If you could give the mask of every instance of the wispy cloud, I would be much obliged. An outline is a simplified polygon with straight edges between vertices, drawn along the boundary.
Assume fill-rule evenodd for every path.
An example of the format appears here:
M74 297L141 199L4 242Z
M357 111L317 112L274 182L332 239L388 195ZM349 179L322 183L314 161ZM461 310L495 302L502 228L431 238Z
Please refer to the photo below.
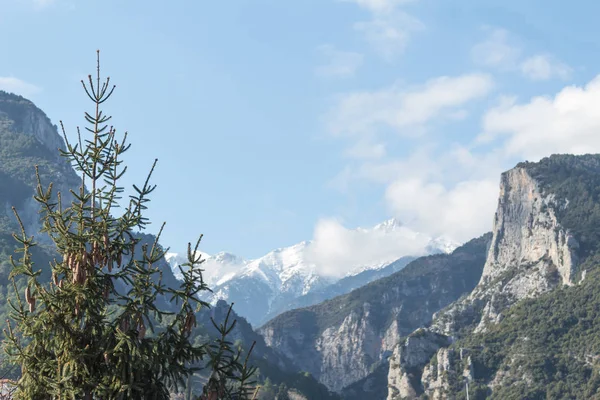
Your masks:
M464 241L490 228L495 204L494 200L498 193L497 168L478 167L475 158L468 149L457 146L439 148L436 142L428 140L431 130L441 121L446 122L445 127L468 116L469 107L476 101L487 97L494 88L494 82L490 74L472 73L451 77L445 76L432 79L421 85L409 87L397 84L376 91L351 93L342 95L330 114L328 127L332 135L342 137L351 142L351 146L345 151L345 155L350 156L356 161L347 165L331 183L333 187L346 191L357 181L367 181L385 186L385 202L391 215L398 217L416 230L432 236L446 234L456 241ZM396 144L400 141L408 154L397 158L387 152L387 143Z
M396 56L403 53L407 46L410 39L414 32L424 29L424 24L416 18L404 12L398 11L394 11L389 14L375 14L371 20L358 22L354 24L354 28L365 36L366 39L381 56L388 60L392 59Z
M417 18L411 15L401 8L404 5L418 0L338 0L345 2L352 2L365 9L371 14L371 19L354 23L354 29L364 35L365 38L379 54L387 60L391 60L404 51L408 43L411 36L416 32L424 29L425 25Z
M315 69L316 76L331 78L348 78L353 76L363 63L364 57L362 54L354 52L344 51L337 50L333 45L324 45L319 46L318 50L326 61Z
M414 229L432 236L444 234L458 241L464 241L491 229L494 210L497 205L499 174L522 160L535 161L555 153L583 154L590 153L600 153L600 116L595 110L600 101L600 74L584 86L567 86L552 96L537 96L519 103L514 97L502 97L499 103L484 112L481 122L481 135L469 135L463 139L466 143L433 147L428 151L407 141L411 155L389 160L379 160L363 162L354 168L347 167L342 173L347 185L353 180L366 180L385 185L385 200L391 214L401 219Z
M572 68L556 59L550 55L544 54L534 56L530 57L523 61L520 66L523 74L533 80L546 80L555 78L566 80L570 78L572 72Z
M523 56L524 52L522 46L514 36L504 29L494 29L486 28L489 33L487 38L474 46L471 52L473 60L479 65L496 68L502 71L520 72L524 76L532 80L547 80L555 78L566 80L570 78L572 70L569 66L550 54L537 54L527 57Z
M0 76L0 89L5 91L10 92L21 95L26 97L34 95L40 92L41 88L33 84L24 81L15 77L10 76L8 77L4 77Z
M407 136L414 136L423 130L424 125L434 118L447 116L452 120L463 105L475 99L483 97L489 93L493 87L493 80L490 75L476 73L453 77L441 77L430 80L420 87L408 88L396 84L380 90L369 92L359 92L351 93L341 96L339 102L330 114L328 120L329 129L334 135L357 136L367 136L374 133L382 127L391 128L398 133Z
M494 29L489 32L488 37L474 46L471 51L474 61L480 65L505 69L512 70L516 67L521 56L522 51L519 45L510 37L509 32L503 29Z

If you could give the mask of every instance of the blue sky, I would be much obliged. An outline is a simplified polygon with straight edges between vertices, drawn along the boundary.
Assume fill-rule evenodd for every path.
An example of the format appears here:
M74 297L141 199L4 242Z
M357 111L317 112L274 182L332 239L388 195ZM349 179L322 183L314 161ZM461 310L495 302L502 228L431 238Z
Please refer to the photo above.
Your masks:
M209 253L225 250L250 258L315 236L331 244L349 228L373 225L395 215L416 231L462 241L491 229L498 191L499 174L523 159L534 160L556 152L597 152L600 147L600 81L594 81L600 64L599 3L591 1L564 1L430 0L266 0L146 2L51 0L0 0L0 36L3 40L0 62L0 87L32 99L55 123L62 119L72 136L89 106L78 82L95 67L95 49L101 49L103 69L118 86L112 101L106 107L119 131L128 131L133 145L128 158L131 170L126 184L140 182L155 157L160 159L154 182L158 184L148 215L154 222L168 221L162 242L179 251L200 233L205 233L203 250Z

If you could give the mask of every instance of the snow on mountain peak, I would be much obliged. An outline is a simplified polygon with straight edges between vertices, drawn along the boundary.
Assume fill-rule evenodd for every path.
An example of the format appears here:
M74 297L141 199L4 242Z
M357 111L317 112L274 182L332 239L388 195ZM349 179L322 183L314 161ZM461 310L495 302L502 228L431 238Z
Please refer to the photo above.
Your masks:
M313 281L318 277L333 279L329 274L324 274L324 267L328 267L333 261L319 256L319 248L325 242L329 248L329 237L317 237L312 241L303 241L288 247L278 248L257 259L248 260L227 252L221 252L214 255L202 254L205 261L203 265L205 281L209 284L221 285L237 277L255 277L268 284L271 289L277 291L286 286L291 279ZM444 237L431 238L407 227L397 218L392 218L369 228L346 229L340 226L346 233L341 242L337 236L333 242L337 242L340 248L334 251L339 255L351 248L364 247L364 257L357 259L351 256L344 259L346 271L335 278L356 274L368 269L378 269L405 255L417 256L441 252L450 253L459 245ZM176 253L167 253L166 257L178 278L180 274L176 266L188 260ZM379 246L387 248L372 251ZM311 289L304 287L303 292Z
M217 262L224 263L238 264L242 264L246 261L244 259L238 256L231 253L225 252L220 252L212 256L208 256L207 254L205 258L209 259L209 258Z
M222 252L218 253L213 256L203 252L199 252L203 261L201 265L202 273L204 281L210 286L219 284L226 277L232 278L238 270L247 263L244 259L230 253ZM170 252L165 254L165 260L169 263L174 274L178 279L182 278L179 266L188 262L187 258L187 254L182 254Z
M403 224L399 219L395 218L391 218L391 219L385 221L374 226L371 230L376 231L378 231L389 232L398 230L405 227L404 226Z
M202 254L205 261L202 265L204 281L216 292L204 299L213 303L221 299L228 301L245 302L252 309L251 303L259 296L269 309L285 299L290 300L327 286L346 276L353 276L367 270L378 270L405 256L419 256L441 252L450 253L459 245L443 237L432 238L404 226L400 220L393 218L366 229L362 228L348 229L333 220L322 222L321 226L317 226L313 240L300 242L291 246L276 249L257 259L248 260L226 252L221 252L214 255ZM177 265L186 262L185 258L175 253L168 253L166 257L176 276L181 277Z

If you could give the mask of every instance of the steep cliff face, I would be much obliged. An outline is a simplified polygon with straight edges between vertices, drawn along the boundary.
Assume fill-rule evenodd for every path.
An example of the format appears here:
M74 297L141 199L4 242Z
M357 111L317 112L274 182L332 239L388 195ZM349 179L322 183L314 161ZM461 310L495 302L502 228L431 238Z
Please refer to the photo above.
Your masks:
M579 262L579 243L571 231L561 224L559 217L561 209L568 206L568 199L557 198L556 193L543 191L541 182L533 178L527 167L517 167L501 175L499 205L494 220L492 243L489 250L480 282L469 296L439 313L434 319L433 328L439 332L451 335L471 324L476 324L475 331L483 331L488 323L498 323L502 317L502 311L518 301L527 298L536 297L561 285L571 285L575 283Z
M430 322L432 314L471 290L479 280L483 266L490 235L486 235L459 248L449 255L438 255L423 257L412 262L402 270L390 276L376 281L352 292L317 305L284 313L263 326L260 330L268 344L287 356L301 369L309 372L331 389L337 391L366 377L374 367L391 353L401 337Z
M526 265L529 269L534 269L543 260L544 264L551 265L557 270L561 283L572 284L577 265L577 254L578 244L574 237L558 222L555 208L562 206L553 193L543 194L540 189L540 184L532 178L526 168L518 167L503 174L501 179L499 204L494 223L492 246L482 276L480 285L486 285L506 274ZM565 208L569 202L564 202Z
M419 372L419 368L426 364L439 349L449 346L451 342L449 338L443 335L437 334L425 329L419 329L411 334L400 345L396 346L389 362L388 383L388 393L387 400L396 400L408 398L416 398L422 391L419 381L420 376ZM439 352L439 357L443 365L448 363L448 353ZM443 382L438 385L443 388Z
M59 157L58 149L64 149L65 145L62 137L58 134L56 126L52 124L50 120L43 111L38 108L30 101L20 96L0 91L0 127L4 129L17 133L31 136L35 138L56 157Z
M72 197L69 190L78 186L79 180L74 171L60 155L58 149L64 149L64 141L46 115L31 102L19 96L0 91L0 241L4 237L10 242L10 233L17 228L12 210L13 206L17 209L28 233L33 234L40 231L39 208L33 197L36 185L35 166L38 166L40 177L44 185L54 181L54 191L62 192L64 204L69 204ZM42 234L35 237L43 243L47 240Z
M480 281L471 293L435 315L428 332L444 335L455 344L441 347L430 354L431 359L417 365L401 359L390 363L388 379L390 397L395 392L398 398L409 398L423 394L430 398L450 398L465 387L464 381L477 379L486 383L475 387L480 395L517 383L527 386L536 380L535 367L523 368L523 340L532 342L542 328L522 329L520 336L513 334L515 325L528 324L531 328L536 315L526 315L522 324L516 318L514 309L535 308L544 303L542 309L547 310L548 298L560 297L559 293L582 293L583 289L575 289L583 280L586 270L594 270L600 258L600 231L596 228L600 222L600 156L553 156L536 163L523 163L502 175L498 208L495 216L492 241ZM547 332L546 341L555 342L557 337L567 334L573 319L567 318L556 332ZM470 355L465 358L450 355L463 350L472 351L479 363L473 363ZM401 343L397 351L399 355L409 350L407 343ZM433 349L439 341L433 340L422 346ZM498 330L512 339L496 339ZM406 379L407 371L413 371L413 380ZM538 351L547 351L550 355L555 348L542 348ZM472 345L484 341L486 346ZM556 365L558 361L552 360L549 365ZM481 338L495 337L495 341Z

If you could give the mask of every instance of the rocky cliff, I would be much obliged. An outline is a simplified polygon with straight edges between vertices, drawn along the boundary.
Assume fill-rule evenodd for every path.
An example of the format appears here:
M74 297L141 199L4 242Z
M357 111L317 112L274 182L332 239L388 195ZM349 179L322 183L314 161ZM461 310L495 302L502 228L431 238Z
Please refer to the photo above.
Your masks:
M390 362L388 377L389 390L388 399L412 398L423 393L429 398L447 398L452 393L465 387L463 379L473 379L477 372L469 357L456 357L455 353L463 348L459 344L470 343L477 337L485 336L514 321L502 321L515 305L528 301L534 304L541 298L579 283L587 270L594 267L598 259L598 246L600 217L597 188L600 183L600 156L554 156L537 163L523 163L502 175L498 208L495 216L492 240L480 281L471 293L435 315L427 333L446 336L449 343L460 340L449 349L436 339L419 346L426 350L418 362L408 362L401 358L396 362ZM414 344L407 341L400 344L394 354L400 355L414 350ZM504 380L499 375L487 385L486 390Z
M400 271L388 277L373 282L346 295L337 297L315 306L287 312L275 318L260 329L267 344L294 361L299 368L310 373L331 389L337 391L364 378L388 356L401 337L430 322L432 314L471 290L477 284L482 270L490 234L461 246L452 253L423 257L412 262Z
M15 206L29 234L40 232L39 207L32 197L36 186L35 165L39 168L40 177L43 183L55 182L54 191L61 191L65 204L69 204L71 197L69 190L78 186L79 180L72 168L61 158L58 149L64 149L65 145L55 126L50 121L46 115L31 102L19 96L0 91L0 235L8 241L11 232L17 227L11 207ZM47 238L37 234L36 239L45 242Z
M2 91L0 91L0 128L6 130L33 137L39 141L45 148L49 150L54 157L59 158L59 149L65 149L65 144L62 137L57 133L57 128L50 120L45 113L38 108L30 101L20 96Z
M575 283L580 264L580 258L585 257L581 252L579 241L576 237L576 229L566 225L561 220L569 206L569 199L560 191L552 190L557 184L550 185L551 176L539 176L535 164L522 164L511 170L502 174L498 207L494 219L492 243L488 253L483 273L480 282L470 295L436 315L432 328L437 331L449 335L457 335L459 330L472 326L476 332L485 330L486 324L499 322L502 318L502 311L522 299L535 297L562 285L571 285Z

